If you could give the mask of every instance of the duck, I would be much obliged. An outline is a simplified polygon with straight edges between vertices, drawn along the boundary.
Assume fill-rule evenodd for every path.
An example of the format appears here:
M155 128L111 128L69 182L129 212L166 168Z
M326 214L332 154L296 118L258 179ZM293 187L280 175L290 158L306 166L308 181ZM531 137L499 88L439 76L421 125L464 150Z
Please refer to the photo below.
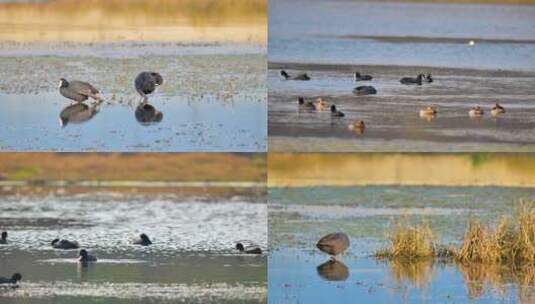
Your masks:
M306 100L302 97L298 97L298 103L300 107L303 107L310 110L316 110L316 107L314 103L310 101L304 101Z
M491 110L491 115L494 116L498 116L500 114L504 114L506 112L504 107L497 103L495 103Z
M147 95L151 94L155 91L157 87L163 85L163 78L160 74L156 72L146 71L139 73L136 77L134 81L134 86L136 90L140 95L145 102L148 98Z
M86 249L81 249L79 252L78 257L78 261L82 263L92 262L96 262L97 261L97 257L88 253Z
M133 244L137 245L146 246L151 245L152 243L149 238L145 233L143 233L139 235L139 237L133 240Z
M372 95L377 94L377 90L372 86L360 86L353 89L353 94L358 95Z
M322 111L327 109L328 107L328 103L321 98L318 98L315 103L315 109L318 111Z
M419 116L422 117L432 117L436 115L437 114L437 110L430 106L429 106L424 109L421 109L419 112Z
M8 233L5 231L4 230L1 234L0 240L0 244L5 244L9 243L7 241Z
M302 73L295 76L290 76L285 70L281 70L280 73L281 76L286 80L294 80L307 81L311 79L306 73Z
M416 78L406 77L400 79L400 82L401 84L410 85L414 84L421 85L424 78L424 76L423 74L419 74Z
M60 112L59 119L60 126L63 127L67 126L70 123L82 123L88 121L94 117L99 111L98 104L92 105L90 106L86 104L82 103L76 103L66 107Z
M98 102L102 102L103 100L98 90L92 85L86 82L76 80L68 81L64 78L61 78L58 87L61 95L69 99L73 100L77 102L84 102L90 97Z
M358 120L349 124L348 127L349 130L354 132L358 134L363 134L366 127L364 122L362 120Z
M246 248L243 243L239 242L237 242L235 247L237 250L243 253L250 254L262 254L262 249L257 246L253 246L249 248Z
M374 78L370 75L362 75L358 72L355 72L354 76L354 80L357 81L368 81L373 79Z
M22 279L22 275L19 273L15 273L10 277L12 278L1 277L0 275L0 285L16 285Z
M58 237L51 242L52 247L56 249L63 249L67 250L72 249L77 249L80 247L79 246L78 242L74 241L65 240L65 239L60 240Z
M344 117L345 115L344 113L338 110L337 109L335 105L333 103L330 108L331 112L331 116L334 117Z
M163 114L162 112L157 110L154 106L146 102L143 102L136 108L135 113L135 117L138 122L143 125L148 125L161 122L163 118Z
M480 117L484 115L484 111L483 110L480 106L477 106L469 110L469 116L472 117Z
M343 253L349 246L350 242L348 237L345 233L339 232L328 234L323 237L317 242L316 247L321 251L330 255L334 257Z
M432 83L433 81L432 75L429 73L425 76L425 81L428 83Z

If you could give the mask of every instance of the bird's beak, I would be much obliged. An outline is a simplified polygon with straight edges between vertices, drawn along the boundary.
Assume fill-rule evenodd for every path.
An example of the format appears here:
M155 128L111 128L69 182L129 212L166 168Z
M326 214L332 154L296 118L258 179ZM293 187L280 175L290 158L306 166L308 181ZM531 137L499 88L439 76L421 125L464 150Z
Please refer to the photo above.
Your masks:
M62 127L62 128L66 126L66 122L64 122L60 117L59 120L60 127Z
M59 81L58 86L58 88L60 88L62 84L62 81Z

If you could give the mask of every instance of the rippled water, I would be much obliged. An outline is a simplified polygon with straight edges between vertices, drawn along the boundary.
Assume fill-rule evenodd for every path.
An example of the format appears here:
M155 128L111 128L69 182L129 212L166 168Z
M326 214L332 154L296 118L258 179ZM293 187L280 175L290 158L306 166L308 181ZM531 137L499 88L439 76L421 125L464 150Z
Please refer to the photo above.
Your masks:
M502 215L510 213L516 203L521 199L535 199L535 190L530 188L487 187L462 187L376 186L367 187L271 188L269 195L270 199L269 224L271 254L268 259L269 267L269 302L299 303L348 302L357 298L367 302L398 302L419 303L423 301L444 302L464 302L471 301L484 303L497 301L530 303L528 299L533 299L533 281L527 285L505 269L482 269L475 265L464 268L439 261L405 265L378 261L369 256L387 245L385 235L400 217L418 223L424 218L437 234L441 244L459 243L470 216L476 216L486 222L492 222ZM349 235L351 243L349 249L340 259L341 264L328 265L329 257L315 249L316 241L324 235L336 231L343 231Z
M535 70L535 7L522 5L462 4L436 3L419 3L371 1L299 1L273 0L270 3L269 18L269 61L276 62L407 65L516 70ZM475 46L468 46L469 40L475 40Z
M266 266L265 255L240 255L233 247L235 241L248 240L267 250L266 204L244 200L213 201L141 195L124 195L113 193L93 193L62 197L27 197L21 196L3 197L0 201L0 230L9 230L9 244L0 246L0 275L7 276L15 272L22 272L23 280L18 289L0 291L2 303L19 303L30 297L34 303L92 303L102 301L120 303L132 301L138 303L183 301L201 303L265 302ZM82 267L75 261L77 250L53 250L49 242L56 237L75 240L100 259L87 267ZM146 247L131 245L131 240L142 231L151 237L153 245Z
M1 115L0 150L9 151L246 151L253 152L266 150L266 111L265 56L261 47L211 44L203 45L194 44L152 43L147 42L94 45L72 43L32 44L27 45L3 43L0 52L0 63L2 67L0 85L0 100L4 109ZM59 123L59 113L72 102L59 94L56 83L62 78L88 81L100 90L105 100L94 117L82 123L71 123L62 128ZM133 80L140 71L159 71L165 82L149 99L149 103L164 114L161 122L148 125L138 123L134 115L135 108L142 102L133 87Z

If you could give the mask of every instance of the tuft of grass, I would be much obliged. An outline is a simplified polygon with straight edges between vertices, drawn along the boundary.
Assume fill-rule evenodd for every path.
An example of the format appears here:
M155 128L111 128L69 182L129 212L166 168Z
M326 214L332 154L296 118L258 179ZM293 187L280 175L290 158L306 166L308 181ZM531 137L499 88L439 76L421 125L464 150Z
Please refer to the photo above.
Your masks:
M484 226L477 220L471 218L460 248L454 254L455 258L460 262L464 263L469 262L504 264L516 265L531 264L535 263L535 201L523 201L516 210L512 218L506 217L502 217L494 229Z
M396 225L392 232L388 233L387 236L390 242L390 246L376 253L376 257L383 258L396 259L413 260L423 258L436 257L435 242L435 238L431 229L427 223L423 223L416 225L410 225L403 221L399 221Z

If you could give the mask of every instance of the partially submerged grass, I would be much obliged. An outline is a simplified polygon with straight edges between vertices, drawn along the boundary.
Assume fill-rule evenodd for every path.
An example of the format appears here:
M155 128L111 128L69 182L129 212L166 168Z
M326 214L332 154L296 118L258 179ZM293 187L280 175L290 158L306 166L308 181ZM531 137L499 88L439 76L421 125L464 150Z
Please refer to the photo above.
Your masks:
M416 225L412 225L408 224L404 221L400 221L395 227L392 232L388 232L387 236L390 242L390 246L376 253L377 257L382 258L412 260L423 258L427 258L436 256L435 243L435 238L431 229L427 223L423 223Z
M494 228L483 226L477 219L471 219L464 237L460 249L455 252L455 259L463 263L472 262L516 265L531 264L535 264L535 201L530 202L522 202L515 212L512 218L503 216L499 221L498 225Z
M461 263L475 263L512 265L516 266L528 264L535 264L535 201L522 201L511 217L504 216L498 222L495 228L483 225L480 221L474 218L470 219L466 232L459 248L450 248L436 244L434 234L432 230L427 223L414 225L406 224L405 220L397 223L393 231L388 233L389 247L376 252L376 257L380 258L413 260L420 258L426 258L443 257L452 258Z
M398 282L407 280L420 288L427 286L431 280L433 264L436 258L446 258L446 262L455 262L463 275L467 288L468 295L472 298L478 298L484 294L486 285L490 285L495 292L506 293L504 286L512 283L518 286L518 299L520 303L533 303L535 295L535 201L521 201L512 217L503 217L499 219L495 227L483 225L480 221L474 218L470 219L467 229L459 248L441 246L437 244L432 229L425 223L414 225L408 224L404 221L400 221L388 237L390 244L386 249L379 250L375 255L378 259L387 259L394 279Z

